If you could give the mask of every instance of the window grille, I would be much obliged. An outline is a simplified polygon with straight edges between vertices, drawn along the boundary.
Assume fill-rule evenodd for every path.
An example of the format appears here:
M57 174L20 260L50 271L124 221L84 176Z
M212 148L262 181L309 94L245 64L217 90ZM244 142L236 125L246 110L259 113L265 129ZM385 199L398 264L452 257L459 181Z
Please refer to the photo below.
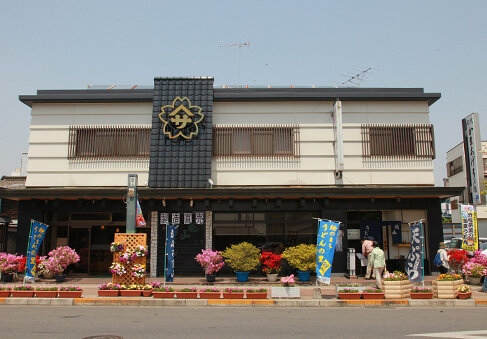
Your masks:
M100 160L123 159L148 159L150 151L150 142L151 126L70 126L69 133L69 142L68 159L73 160Z
M218 125L213 127L213 158L278 158L282 159L299 157L299 128L294 125L253 126L231 125Z
M390 159L435 159L434 133L432 125L426 124L364 124L361 126L362 134L362 153L365 158Z

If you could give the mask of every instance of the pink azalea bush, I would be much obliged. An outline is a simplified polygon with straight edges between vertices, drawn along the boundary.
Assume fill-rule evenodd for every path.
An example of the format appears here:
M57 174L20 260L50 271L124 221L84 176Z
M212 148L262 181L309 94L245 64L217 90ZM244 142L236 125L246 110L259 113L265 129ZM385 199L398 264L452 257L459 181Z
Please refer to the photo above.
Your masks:
M76 251L68 246L61 246L53 250L48 253L48 259L43 262L44 267L47 271L56 275L60 274L70 265L79 262L80 258Z
M473 262L473 263L477 263L487 267L487 256L481 253L483 252L479 250L476 250L474 253L474 257L471 259L469 260Z
M222 256L220 251L213 251L210 249L205 249L199 254L195 257L196 261L200 264L206 274L212 274L216 273L223 267L225 263Z
M487 275L487 267L479 263L471 262L473 261L468 261L463 267L462 271L469 276L479 278Z
M22 256L18 256L2 252L1 254L0 252L0 271L5 274L15 273L18 272L21 259L24 257Z

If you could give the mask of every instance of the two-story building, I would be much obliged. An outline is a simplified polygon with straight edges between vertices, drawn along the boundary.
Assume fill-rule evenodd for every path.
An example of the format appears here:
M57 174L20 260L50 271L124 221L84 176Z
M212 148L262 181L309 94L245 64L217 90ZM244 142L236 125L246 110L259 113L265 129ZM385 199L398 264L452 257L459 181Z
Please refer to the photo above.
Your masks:
M463 142L450 149L447 153L447 174L448 186L466 187L459 195L449 199L451 214L451 223L445 223L445 230L457 237L462 237L461 214L460 205L473 203L468 192L467 175L466 171L467 167L465 161L465 148ZM478 232L479 237L487 238L487 207L485 195L481 195L481 204L476 205ZM478 154L482 155L483 169L481 175L482 181L487 181L487 141L481 141L481 150Z
M146 232L149 238L151 275L162 275L164 267L165 223L179 224L176 246L176 274L202 273L193 257L204 248L222 249L243 240L276 251L297 243L316 243L317 218L341 221L342 236L333 264L333 272L344 272L346 268L346 252L348 248L360 249L360 235L370 231L384 247L389 269L401 269L409 248L409 223L423 220L425 240L425 264L428 272L439 242L443 240L440 199L460 194L462 188L434 186L433 161L435 154L433 127L429 118L429 107L440 98L440 93L425 93L422 89L372 88L242 88L214 87L213 78L155 78L153 88L132 87L126 88L109 87L80 90L40 90L34 95L20 95L20 101L32 108L26 189L0 190L0 197L19 201L17 252L25 252L31 218L50 225L42 247L44 252L58 245L68 244L76 249L82 259L76 271L91 274L105 273L111 262L110 244L115 232L125 232L125 197L128 173L138 174L138 196L148 227L137 228L137 232Z

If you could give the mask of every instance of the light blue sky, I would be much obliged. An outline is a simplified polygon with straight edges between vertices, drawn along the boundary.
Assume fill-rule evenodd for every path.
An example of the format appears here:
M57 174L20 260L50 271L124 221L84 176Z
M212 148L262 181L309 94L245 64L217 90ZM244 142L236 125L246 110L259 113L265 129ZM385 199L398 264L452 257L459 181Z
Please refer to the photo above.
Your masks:
M419 87L428 92L441 92L442 98L430 108L431 121L435 127L437 158L434 163L437 186L442 184L442 178L446 176L445 166L446 152L462 141L461 119L473 112L479 112L482 130L487 127L487 66L487 0L468 1L426 0L390 1L369 0L343 1L210 1L114 1L110 0L84 1L42 1L0 0L0 123L2 127L0 175L7 175L20 165L21 152L28 152L30 109L17 100L19 95L35 94L38 89L82 89L90 85L152 85L154 76L214 76L216 85L239 85L239 48L220 48L221 44L250 42L251 46L240 50L240 81L241 85L306 86L332 86L347 79L339 75L370 67L381 70L372 72L360 87Z

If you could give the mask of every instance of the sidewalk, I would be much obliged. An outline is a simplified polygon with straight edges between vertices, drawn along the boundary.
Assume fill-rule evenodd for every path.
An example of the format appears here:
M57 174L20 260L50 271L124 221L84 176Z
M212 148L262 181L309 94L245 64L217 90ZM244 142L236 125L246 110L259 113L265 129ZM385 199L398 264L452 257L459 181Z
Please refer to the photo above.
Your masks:
M391 306L396 307L473 307L480 306L487 307L487 292L480 292L481 286L477 285L469 285L472 291L472 298L467 300L449 299L413 300L409 299L359 300L343 300L337 299L335 285L342 283L359 283L364 286L375 286L375 281L362 278L352 279L337 275L332 277L330 285L321 285L317 287L314 279L308 283L297 283L300 287L301 299L270 299L271 286L279 283L269 283L265 277L250 277L248 283L238 283L234 276L218 277L215 283L208 283L203 276L175 277L173 283L166 283L167 286L177 289L184 287L195 287L199 290L205 287L213 286L222 290L228 287L255 288L260 287L268 289L268 299L263 300L235 299L157 299L150 297L98 297L97 290L100 283L111 282L111 278L107 277L101 278L68 276L64 283L57 283L53 280L39 279L31 286L79 286L83 288L82 298L15 298L11 297L5 298L0 298L0 305L31 305L88 306L101 305L106 306L110 305L117 306L189 306L193 307L206 306L270 306L299 307L342 307L346 306L365 307ZM425 286L431 286L432 281L436 280L436 276L425 276ZM146 278L146 283L158 281L163 282L163 277L158 278ZM0 286L17 286L22 282L6 283L2 282Z

